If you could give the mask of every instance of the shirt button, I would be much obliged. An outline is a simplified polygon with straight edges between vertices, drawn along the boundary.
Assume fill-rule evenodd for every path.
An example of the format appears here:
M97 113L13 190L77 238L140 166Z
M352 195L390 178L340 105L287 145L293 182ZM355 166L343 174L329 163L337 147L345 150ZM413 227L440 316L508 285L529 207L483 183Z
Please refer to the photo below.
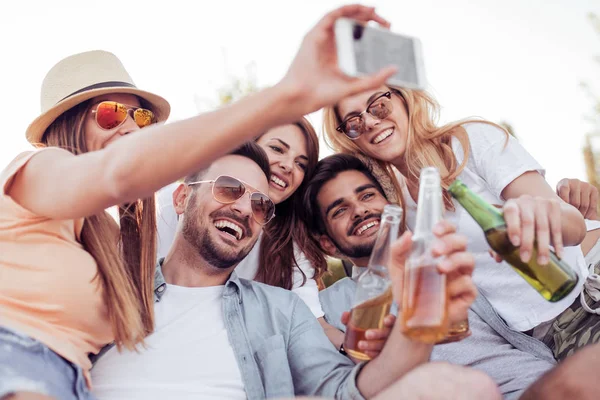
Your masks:
M164 292L165 288L165 284L161 284L157 290L159 294L160 293Z

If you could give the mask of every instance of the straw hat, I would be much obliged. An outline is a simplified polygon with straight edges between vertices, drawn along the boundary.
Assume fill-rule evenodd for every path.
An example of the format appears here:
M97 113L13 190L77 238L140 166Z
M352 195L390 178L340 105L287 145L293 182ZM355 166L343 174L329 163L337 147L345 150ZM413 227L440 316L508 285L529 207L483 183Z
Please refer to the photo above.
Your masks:
M45 131L51 123L64 112L85 101L100 95L112 93L133 94L148 102L158 121L164 121L168 118L170 111L170 105L165 99L157 95L138 89L120 61L114 54L104 51L90 51L84 53L76 54L62 60L49 71L42 84L41 95L41 114L31 123L26 132L26 138L31 143L39 143Z

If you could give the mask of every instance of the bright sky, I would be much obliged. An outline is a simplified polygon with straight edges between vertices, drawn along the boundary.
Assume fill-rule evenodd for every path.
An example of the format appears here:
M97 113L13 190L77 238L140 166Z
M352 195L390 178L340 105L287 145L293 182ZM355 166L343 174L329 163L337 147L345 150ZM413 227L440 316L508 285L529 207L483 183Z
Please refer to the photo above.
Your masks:
M230 75L244 76L246 65L255 62L259 85L271 85L283 76L304 34L323 13L343 3L334 0L170 1L143 0L110 2L73 0L34 1L3 1L0 7L0 82L3 131L0 135L0 166L6 165L18 152L30 148L24 137L25 128L39 113L39 89L45 73L60 59L73 53L95 49L111 50L121 59L139 87L161 94L172 103L172 120L193 116L198 109L217 102L216 89L227 83ZM595 85L600 95L600 66L592 60L600 54L600 42L586 16L588 12L600 13L600 2L596 0L423 0L416 1L383 0L367 2L392 22L393 30L421 38L430 89L442 105L442 122L470 116L479 116L495 121L505 120L511 123L523 144L547 170L548 181L553 185L562 177L586 178L581 150L584 134L593 128L583 119L593 106L578 85L583 80ZM320 131L320 115L315 113L310 117Z

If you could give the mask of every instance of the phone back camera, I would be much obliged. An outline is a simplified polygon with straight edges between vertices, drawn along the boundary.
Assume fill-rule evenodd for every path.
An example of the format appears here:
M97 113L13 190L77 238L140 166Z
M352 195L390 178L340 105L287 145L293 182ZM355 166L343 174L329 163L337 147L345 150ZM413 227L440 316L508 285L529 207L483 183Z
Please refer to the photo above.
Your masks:
M353 36L354 40L360 40L362 37L364 30L364 26L359 24L355 24L353 27Z

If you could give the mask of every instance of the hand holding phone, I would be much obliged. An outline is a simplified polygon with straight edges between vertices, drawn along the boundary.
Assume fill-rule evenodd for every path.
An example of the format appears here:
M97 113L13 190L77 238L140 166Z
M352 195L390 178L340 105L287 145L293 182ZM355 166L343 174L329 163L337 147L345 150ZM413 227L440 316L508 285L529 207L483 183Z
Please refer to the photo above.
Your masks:
M420 90L425 90L426 84L420 39L395 33L388 30L371 26L351 19L341 18L336 21L334 29L336 41L338 64L341 70L349 76L362 76L371 74L387 66L393 65L397 67L397 72L388 79L387 83L397 86Z

